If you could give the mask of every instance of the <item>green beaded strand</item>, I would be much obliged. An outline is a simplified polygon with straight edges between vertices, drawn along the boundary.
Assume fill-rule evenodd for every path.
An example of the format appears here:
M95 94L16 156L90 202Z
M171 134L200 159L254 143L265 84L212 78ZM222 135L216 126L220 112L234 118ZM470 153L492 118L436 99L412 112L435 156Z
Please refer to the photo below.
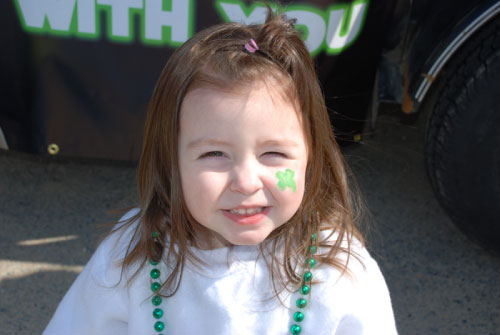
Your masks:
M318 249L315 244L318 237L316 233L311 235L311 246L309 247L309 251L310 257L306 261L306 268L312 269L316 264L316 260L312 257ZM311 283L313 276L311 271L307 270L302 277L303 280L300 289L300 293L303 295L307 295L311 293ZM296 322L302 322L305 316L303 312L297 311L293 316L293 320ZM303 309L307 306L307 299L300 297L302 298L298 298L296 304L298 308ZM290 332L294 335L300 334L302 329L299 325L295 324L290 328Z
M310 257L306 261L306 267L311 269L317 264L313 256L317 252L317 248L315 244L317 239L317 233L311 235L311 244L312 244L309 248ZM303 275L302 279L303 279L302 285L300 289L300 293L305 296L310 294L311 288L311 283L313 276L311 272L308 269ZM303 321L305 317L304 313L301 311L296 311L293 316L294 321L298 323ZM296 302L296 306L300 309L304 309L307 305L307 301L304 297L299 297ZM290 329L291 335L297 335L301 333L301 328L298 324L293 324Z
M163 331L165 327L165 323L161 321L156 321L154 324L154 330L159 333ZM163 315L163 310L160 308L155 308L152 313L153 317L157 320L161 319ZM161 274L160 269L154 268L150 271L150 275L153 280L155 280L159 278ZM161 295L157 295L153 296L152 301L153 306L157 307L161 305L162 301ZM155 293L157 293L161 287L160 282L154 281L151 285L151 290ZM152 235L155 243L157 243L158 236L158 232L153 232ZM148 260L153 267L159 264L159 262L152 259ZM157 335L163 335L162 333Z

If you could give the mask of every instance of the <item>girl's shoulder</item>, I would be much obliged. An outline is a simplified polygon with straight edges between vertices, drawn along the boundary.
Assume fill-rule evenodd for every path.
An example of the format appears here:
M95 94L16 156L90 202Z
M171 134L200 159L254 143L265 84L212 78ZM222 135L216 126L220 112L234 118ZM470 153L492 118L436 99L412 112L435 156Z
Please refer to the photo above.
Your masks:
M128 253L136 245L138 238L136 232L139 224L138 220L132 220L139 212L138 207L130 210L122 216L98 246L87 266L91 267L91 275L95 281L105 284L116 284L116 280L120 281L122 274L122 263ZM135 269L129 269L133 271ZM131 273L134 272L126 271Z
M139 223L130 221L139 211L135 209L128 212L123 216L99 245L94 253L74 282L64 297L44 332L47 335L68 333L77 334L122 334L127 332L129 302L130 298L127 282L128 271L122 271L122 262L131 243L134 239L134 233Z
M136 233L138 229L140 224L139 219L135 217L139 214L140 210L139 208L134 208L127 211L118 221L113 227L110 232L103 241L102 244L116 251L116 256L126 256L123 254L131 243L133 247L137 242L138 237Z
M338 252L337 259L345 264L345 272L333 267L322 264L312 276L320 283L314 287L313 293L317 306L321 310L333 310L332 315L336 315L343 319L367 329L379 329L381 334L396 334L395 325L390 295L386 282L378 263L363 244L358 239L353 239L349 242L343 241L342 245L345 249L349 245L350 252Z
M380 270L377 262L372 256L364 244L354 236L349 238L344 237L340 245L339 249L335 254L336 263L340 265L345 265L345 271L341 271L336 267L325 266L326 272L331 276L347 279L350 283L355 284L367 277L380 274ZM324 243L330 245L325 247L320 247L320 253L324 255L330 251L330 246L335 244L339 238L338 234L329 230L321 231L321 239Z

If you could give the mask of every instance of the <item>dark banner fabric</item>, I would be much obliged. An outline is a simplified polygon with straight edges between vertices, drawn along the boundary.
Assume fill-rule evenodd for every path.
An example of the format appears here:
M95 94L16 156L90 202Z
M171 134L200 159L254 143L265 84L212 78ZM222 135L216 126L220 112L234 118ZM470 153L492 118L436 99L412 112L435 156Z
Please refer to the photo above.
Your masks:
M64 156L98 158L133 161L138 159L141 149L142 130L148 103L160 72L173 51L196 32L214 24L225 22L259 23L265 19L266 9L262 4L249 1L153 0L10 0L1 2L2 30L1 82L2 106L0 113L0 125L10 149L27 151L46 155L55 154ZM339 137L349 140L362 129L372 89L384 29L379 18L390 16L390 3L377 7L368 0L344 1L318 1L283 2L287 16L296 19L296 25L316 62L332 121Z

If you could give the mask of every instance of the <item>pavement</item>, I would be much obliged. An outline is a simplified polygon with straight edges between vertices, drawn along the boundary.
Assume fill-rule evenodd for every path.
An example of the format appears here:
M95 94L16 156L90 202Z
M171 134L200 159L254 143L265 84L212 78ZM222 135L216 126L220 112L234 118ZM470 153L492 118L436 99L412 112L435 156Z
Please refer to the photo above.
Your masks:
M370 229L368 247L380 266L390 290L398 329L401 335L426 334L465 335L500 335L500 257L490 254L471 242L455 227L436 201L425 173L421 128L400 123L396 116L386 115L379 118L377 128L358 145L347 147L344 152L363 193L370 214L366 221ZM117 210L136 205L136 170L134 164L74 159L55 159L14 152L0 151L0 325L0 334L41 334L62 297L96 248L102 235L121 216Z

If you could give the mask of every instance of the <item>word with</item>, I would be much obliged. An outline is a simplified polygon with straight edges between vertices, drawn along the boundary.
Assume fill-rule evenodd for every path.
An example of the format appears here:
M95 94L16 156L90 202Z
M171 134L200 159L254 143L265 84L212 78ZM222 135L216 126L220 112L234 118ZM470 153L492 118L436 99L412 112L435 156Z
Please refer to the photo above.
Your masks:
M107 35L110 40L117 42L132 42L134 38L134 17L139 15L141 41L145 44L179 46L192 36L194 24L194 0L170 0L166 1L160 0L14 0L21 23L25 31L33 33L44 33L57 36L74 36L84 39L99 39L101 34L100 23L100 14L103 10L107 15Z

